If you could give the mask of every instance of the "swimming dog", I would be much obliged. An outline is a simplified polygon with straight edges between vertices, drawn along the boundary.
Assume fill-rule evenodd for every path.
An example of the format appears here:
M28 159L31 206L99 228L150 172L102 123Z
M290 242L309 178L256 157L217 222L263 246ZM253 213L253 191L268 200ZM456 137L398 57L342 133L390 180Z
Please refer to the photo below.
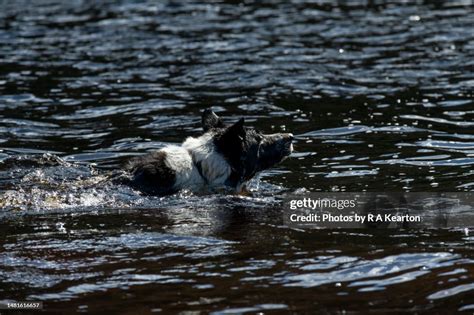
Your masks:
M222 119L209 109L202 113L202 126L205 133L198 137L188 137L181 146L169 145L159 150L131 160L129 167L131 175L130 186L144 193L154 195L168 195L186 189L195 192L211 191L223 188L239 194L245 189L246 183L258 173L275 165L283 160L291 154L293 150L292 140L294 136L290 133L281 133L265 135L255 129L245 126L244 118L229 126L225 125Z

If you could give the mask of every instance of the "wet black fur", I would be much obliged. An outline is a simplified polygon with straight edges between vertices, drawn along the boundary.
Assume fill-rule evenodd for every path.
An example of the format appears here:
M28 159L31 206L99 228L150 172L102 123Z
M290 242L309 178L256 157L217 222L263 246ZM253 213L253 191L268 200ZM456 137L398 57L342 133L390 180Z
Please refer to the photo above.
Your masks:
M226 129L222 129L217 132L214 138L214 142L216 146L217 151L222 154L230 165L232 170L231 176L226 184L230 186L235 187L241 183L252 178L258 170L258 150L263 137L258 131L244 127L244 120L240 119L237 123Z
M128 165L133 177L129 184L132 187L148 194L157 195L165 195L175 193L176 191L173 187L176 176L175 172L165 164L166 153L162 151L157 151L146 155L132 159Z
M221 119L212 112L204 112L203 117L203 121L213 122L205 127L215 132L214 141L217 151L223 155L232 168L232 172L226 184L232 187L237 187L238 185L251 179L256 173L266 169L276 164L290 154L290 145L292 140L292 136L281 134L265 135L255 129L244 126L244 120L243 118L233 125L227 128L223 128L223 123ZM205 115L212 116L212 119L206 120Z

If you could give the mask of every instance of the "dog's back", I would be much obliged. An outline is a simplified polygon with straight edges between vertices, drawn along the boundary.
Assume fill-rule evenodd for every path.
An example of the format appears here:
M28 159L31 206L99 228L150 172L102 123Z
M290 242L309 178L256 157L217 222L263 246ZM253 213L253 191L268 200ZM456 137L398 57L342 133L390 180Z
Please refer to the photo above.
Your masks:
M167 165L167 155L165 151L160 150L141 157L138 157L132 160L129 165L133 178L130 183L131 186L145 193L156 195L164 195L176 192L174 186L176 178L176 174L174 170Z
M130 168L133 178L130 183L131 186L145 193L156 195L165 195L174 193L182 189L198 190L206 183L195 164L191 154L186 147L171 145L144 156L133 159L130 164Z

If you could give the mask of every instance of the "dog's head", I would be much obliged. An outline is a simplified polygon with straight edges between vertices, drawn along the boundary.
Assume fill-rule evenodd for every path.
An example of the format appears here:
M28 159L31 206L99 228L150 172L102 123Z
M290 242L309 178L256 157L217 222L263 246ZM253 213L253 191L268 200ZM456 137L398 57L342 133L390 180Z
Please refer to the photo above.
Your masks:
M292 153L293 149L292 141L294 136L290 133L263 134L257 130L246 126L243 118L232 125L226 126L220 117L210 110L205 110L202 116L202 123L204 131L213 135L214 143L217 151L223 155L232 168L232 173L228 181L229 186L238 186L252 178L256 173L269 168L282 161Z

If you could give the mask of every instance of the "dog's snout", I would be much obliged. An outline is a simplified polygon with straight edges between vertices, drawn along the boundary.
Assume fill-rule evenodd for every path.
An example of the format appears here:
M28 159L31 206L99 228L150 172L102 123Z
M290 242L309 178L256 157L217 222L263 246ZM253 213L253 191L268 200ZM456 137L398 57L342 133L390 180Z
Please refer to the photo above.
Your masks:
M292 142L294 138L294 135L291 133L287 133L285 134L281 134L281 139L285 142Z
M287 145L291 143L292 143L295 138L293 134L291 133L275 133L277 134L266 135L264 138L263 142L267 145L273 145L271 144L278 145Z

